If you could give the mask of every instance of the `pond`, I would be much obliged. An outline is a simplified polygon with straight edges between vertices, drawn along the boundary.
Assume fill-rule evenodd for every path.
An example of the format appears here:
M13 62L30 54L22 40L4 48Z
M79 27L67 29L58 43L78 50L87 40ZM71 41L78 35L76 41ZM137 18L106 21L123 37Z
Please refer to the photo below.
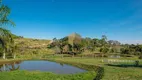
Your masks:
M71 74L85 72L87 71L70 65L59 63L47 61L41 60L36 61L32 60L28 60L30 61L20 61L8 63L0 64L0 71L8 71L21 70L36 71L36 70L46 72L51 72L59 74Z

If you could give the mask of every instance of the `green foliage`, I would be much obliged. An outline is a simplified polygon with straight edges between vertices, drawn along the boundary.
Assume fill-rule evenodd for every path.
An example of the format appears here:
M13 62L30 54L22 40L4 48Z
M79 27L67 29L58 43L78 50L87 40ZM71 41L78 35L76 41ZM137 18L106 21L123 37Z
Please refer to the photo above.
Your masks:
M140 54L139 59L142 59L142 55L141 56Z
M142 45L136 44L138 45L131 44L133 45L124 44L126 45L123 45L122 49L121 47L121 54L135 55L141 55L142 53Z
M92 39L88 37L84 38L80 38L82 37L78 34L76 33L74 33L72 34L67 37L66 37L59 39L54 38L52 41L53 41L52 43L48 45L48 48L52 49L53 48L57 46L60 48L60 52L58 48L58 52L69 53L73 53L77 54L79 53L83 53L87 51L89 51L90 54L90 52L92 53L96 52L107 53L110 51L111 53L115 53L119 52L120 44L118 41L114 41L114 40L107 41L107 38L104 34L101 39L94 38Z
M130 54L130 51L127 47L126 49L122 48L121 49L121 53L124 54Z
M105 53L106 53L110 50L108 48L104 47L102 48L100 48L100 52Z
M63 47L63 52L66 53L71 52L72 51L71 47L72 46L68 44Z
M55 46L54 50L56 54L62 53L62 49L60 47L56 46Z
M6 24L7 25L10 25L15 26L14 22L13 22L9 19L8 18L8 17L10 13L10 8L9 7L2 4L2 1L0 1L0 44L3 46L0 46L0 48L3 48L3 51L1 53L9 52L10 51L12 46L13 46L14 42L13 40L12 33L8 30L4 28ZM5 58L5 57L6 56L2 57Z
M80 44L81 43L81 39L82 39L80 35L76 33L74 33L68 36L68 43L73 46L73 45Z

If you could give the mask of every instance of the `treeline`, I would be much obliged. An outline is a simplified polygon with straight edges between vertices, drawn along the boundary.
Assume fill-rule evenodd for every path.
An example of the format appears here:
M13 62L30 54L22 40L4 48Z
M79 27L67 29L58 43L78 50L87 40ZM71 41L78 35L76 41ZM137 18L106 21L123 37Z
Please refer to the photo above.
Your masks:
M122 45L121 52L121 54L125 54L136 55L142 55L142 45L136 44L138 45L130 44L132 45L126 44L124 45Z
M101 39L93 38L93 39L88 37L86 38L82 38L79 34L75 33L72 34L63 38L59 39L54 38L50 44L49 46L48 44L48 48L54 49L55 53L62 54L80 54L86 52L84 51L88 51L92 53L99 53L103 56L102 57L107 54L119 54L134 55L142 55L142 45L138 45L137 43L137 45L131 44L133 45L127 44L122 44L118 41L114 40L109 40L108 41L107 36L104 35L103 34Z

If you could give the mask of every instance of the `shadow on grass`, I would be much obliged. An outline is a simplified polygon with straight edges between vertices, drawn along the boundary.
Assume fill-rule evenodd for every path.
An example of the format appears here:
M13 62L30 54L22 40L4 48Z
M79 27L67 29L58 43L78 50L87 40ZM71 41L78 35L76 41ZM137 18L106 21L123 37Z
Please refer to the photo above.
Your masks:
M132 65L128 64L106 64L107 66L120 67L128 68L129 67L133 67L142 68L142 65L136 65L130 64Z

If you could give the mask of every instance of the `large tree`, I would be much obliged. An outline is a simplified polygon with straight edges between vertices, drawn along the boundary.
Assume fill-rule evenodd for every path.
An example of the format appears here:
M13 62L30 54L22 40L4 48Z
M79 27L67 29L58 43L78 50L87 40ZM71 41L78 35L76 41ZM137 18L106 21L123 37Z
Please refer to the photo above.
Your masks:
M72 52L74 52L75 53L80 51L81 43L82 39L80 35L76 33L74 33L68 36L68 42L72 47Z
M2 4L2 0L0 0L0 43L2 46L1 47L3 50L3 57L5 60L5 53L6 53L8 49L10 44L14 44L11 32L5 28L10 25L15 26L14 22L11 21L8 17L10 13L10 8L9 7Z

